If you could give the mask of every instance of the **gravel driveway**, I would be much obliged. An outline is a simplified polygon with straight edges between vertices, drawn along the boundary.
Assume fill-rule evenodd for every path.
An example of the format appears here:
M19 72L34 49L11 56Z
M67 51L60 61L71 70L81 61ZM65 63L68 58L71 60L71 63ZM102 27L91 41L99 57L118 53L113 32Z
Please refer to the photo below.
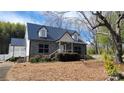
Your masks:
M6 81L6 75L9 70L12 66L12 63L4 62L6 63L0 63L0 81Z

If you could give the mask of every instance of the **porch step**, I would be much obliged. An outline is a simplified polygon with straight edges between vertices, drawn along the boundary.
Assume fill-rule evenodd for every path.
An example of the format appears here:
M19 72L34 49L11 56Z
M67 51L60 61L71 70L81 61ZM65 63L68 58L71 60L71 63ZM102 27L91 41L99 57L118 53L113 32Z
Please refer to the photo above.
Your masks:
M58 51L58 49L53 52L54 53L49 54L49 56L50 58L55 56L55 55Z

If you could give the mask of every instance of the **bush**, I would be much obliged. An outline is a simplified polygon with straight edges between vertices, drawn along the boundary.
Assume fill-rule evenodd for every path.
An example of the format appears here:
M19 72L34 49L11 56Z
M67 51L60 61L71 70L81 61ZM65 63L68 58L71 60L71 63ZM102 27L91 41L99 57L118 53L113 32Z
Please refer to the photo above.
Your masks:
M95 59L93 57L89 55L85 55L85 59L87 60L91 59Z
M105 68L108 75L111 76L117 76L119 74L118 71L117 67L116 67L112 61L106 61L104 65Z
M95 54L95 48L88 48L87 51L88 54Z
M48 62L52 61L51 58L50 58L47 56L35 56L30 59L31 63L37 63L44 62Z
M113 61L114 57L112 55L108 54L105 52L104 51L101 55L102 59L105 61Z
M56 57L58 61L76 61L80 60L80 55L76 53L60 53L56 54Z
M5 61L9 61L16 62L17 61L19 57L12 57L8 59Z
M30 59L31 63L38 63L39 62L39 58L34 58Z
M109 76L117 76L119 74L118 70L118 66L117 68L113 61L113 57L110 55L105 53L103 54L102 55L104 62L104 66L106 71Z

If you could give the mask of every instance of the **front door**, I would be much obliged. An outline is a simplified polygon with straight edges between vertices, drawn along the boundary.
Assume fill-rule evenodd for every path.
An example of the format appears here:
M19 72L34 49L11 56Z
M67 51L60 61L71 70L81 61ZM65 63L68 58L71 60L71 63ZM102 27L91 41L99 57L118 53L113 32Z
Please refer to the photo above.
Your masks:
M64 50L64 45L60 45L60 52L63 52Z
M64 52L66 52L66 44L63 45Z
M60 45L60 51L62 52L66 52L66 44L62 44L64 45Z

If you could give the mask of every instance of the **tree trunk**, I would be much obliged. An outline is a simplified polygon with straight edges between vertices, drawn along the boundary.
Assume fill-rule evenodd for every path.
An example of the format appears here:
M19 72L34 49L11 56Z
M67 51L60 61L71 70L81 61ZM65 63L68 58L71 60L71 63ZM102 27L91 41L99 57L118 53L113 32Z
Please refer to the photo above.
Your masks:
M117 49L116 52L115 56L116 58L116 62L119 63L123 63L122 54L122 49ZM121 48L121 46L118 46L118 48Z
M121 35L120 22L117 22L116 27L116 35L113 36L115 36L115 40L116 54L116 62L119 63L123 63L122 54L123 56L122 49L122 42Z
M95 54L98 54L98 49L97 42L96 40L95 49Z
M122 49L122 44L121 37L120 36L116 36L116 40L115 44L116 50L116 55L115 53L116 57L116 62L119 63L123 63L122 54L123 56Z

